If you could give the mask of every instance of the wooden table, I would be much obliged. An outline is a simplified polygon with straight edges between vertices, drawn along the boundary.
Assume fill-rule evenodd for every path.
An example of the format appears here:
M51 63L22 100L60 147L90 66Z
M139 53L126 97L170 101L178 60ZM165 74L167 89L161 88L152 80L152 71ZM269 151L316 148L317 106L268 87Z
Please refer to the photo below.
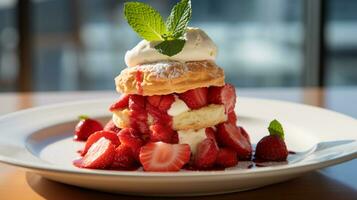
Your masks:
M281 183L250 191L216 196L184 198L185 199L240 199L244 198L264 200L269 199L335 199L357 199L357 159L351 161L321 170L309 173L299 178L287 182ZM153 198L135 197L104 193L80 188L58 183L44 179L37 175L31 173L27 173L22 169L0 163L0 200L17 199L115 199L159 199ZM339 88L321 89L311 88L307 89L295 88L281 89L277 88L269 89L242 89L238 90L238 96L244 96L277 99L304 103L327 108L341 112L357 118L357 87L351 87L349 88ZM113 92L106 91L102 92L62 92L30 93L6 93L0 94L0 115L12 112L21 109L37 106L62 102L77 100L105 98L119 96Z

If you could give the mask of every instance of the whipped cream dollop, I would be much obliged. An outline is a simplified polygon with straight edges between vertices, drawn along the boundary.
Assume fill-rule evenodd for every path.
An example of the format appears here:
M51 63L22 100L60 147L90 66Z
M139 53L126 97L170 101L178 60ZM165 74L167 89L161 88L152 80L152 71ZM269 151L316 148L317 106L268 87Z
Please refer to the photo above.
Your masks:
M143 64L156 62L160 61L169 60L184 62L190 61L211 60L215 60L217 53L217 47L207 34L202 30L198 28L194 28L188 27L184 37L186 41L182 51L175 55L171 57L160 53L154 48L160 41L151 42L144 40L140 42L132 49L126 52L125 57L125 62L128 67L132 67Z
M182 113L189 111L190 109L186 104L185 102L180 99L175 95L174 98L175 96L175 101L170 105L172 106L168 109L167 113L171 116L176 116Z
M180 144L188 144L190 147L192 153L194 156L197 150L197 147L200 142L207 138L205 131L205 128L201 128L203 129L195 130L190 129L188 130L182 130L178 131L179 143Z

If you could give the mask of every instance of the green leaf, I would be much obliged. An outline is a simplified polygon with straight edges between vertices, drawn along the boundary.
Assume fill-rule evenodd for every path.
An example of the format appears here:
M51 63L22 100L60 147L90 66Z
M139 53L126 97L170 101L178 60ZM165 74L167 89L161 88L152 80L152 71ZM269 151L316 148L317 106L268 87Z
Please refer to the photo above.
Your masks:
M128 23L139 36L146 40L151 41L163 41L162 35L167 34L167 30L163 20L161 16L158 11L157 11L152 7L146 4L138 2L128 2L124 4L124 14L126 19Z
M155 49L159 51L160 53L171 57L171 56L175 55L180 52L183 48L185 43L185 40L181 39L176 39L174 40L166 40L162 42L155 46Z
M166 22L166 25L169 32L175 39L177 39L183 36L186 31L188 23L190 19L192 14L191 1L189 0L182 0L182 1L176 4L171 11L171 12Z
M84 120L89 119L89 116L87 115L81 115L77 117L80 119L78 120Z
M270 122L270 124L268 128L270 135L276 135L280 137L284 140L284 131L282 126L280 122L275 119L274 120Z

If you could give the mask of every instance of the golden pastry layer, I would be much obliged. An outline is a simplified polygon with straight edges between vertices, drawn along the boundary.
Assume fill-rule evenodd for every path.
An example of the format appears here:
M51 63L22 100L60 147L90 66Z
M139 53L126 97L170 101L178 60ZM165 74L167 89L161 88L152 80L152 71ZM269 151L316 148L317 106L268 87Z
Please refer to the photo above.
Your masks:
M211 104L207 106L196 110L191 110L172 117L173 123L172 125L174 130L182 130L193 129L195 130L208 127L214 126L227 120L227 116L223 105ZM123 110L118 110L113 112L113 116L112 118L114 123L117 127L122 128L130 127L129 120L129 116L130 112L127 108ZM152 119L149 114L148 121L148 125L152 125Z
M121 93L130 94L138 94L146 96L157 95L164 95L174 93L182 93L188 90L201 87L218 86L224 86L224 71L212 61L192 61L184 63L172 61L165 61L156 63L140 65L141 66L126 68L115 78L116 90Z

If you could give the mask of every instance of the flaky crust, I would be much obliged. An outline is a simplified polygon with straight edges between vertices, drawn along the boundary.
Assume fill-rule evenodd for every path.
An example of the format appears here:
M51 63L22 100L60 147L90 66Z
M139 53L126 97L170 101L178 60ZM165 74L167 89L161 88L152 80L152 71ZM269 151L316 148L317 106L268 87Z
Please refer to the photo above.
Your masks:
M183 63L179 62L167 61L168 62L163 62L141 65L141 66L126 68L115 78L116 90L121 93L130 94L138 94L146 96L171 94L172 93L182 93L188 90L201 87L218 86L224 86L224 71L212 61L195 61ZM142 76L141 85L140 83L140 73Z

